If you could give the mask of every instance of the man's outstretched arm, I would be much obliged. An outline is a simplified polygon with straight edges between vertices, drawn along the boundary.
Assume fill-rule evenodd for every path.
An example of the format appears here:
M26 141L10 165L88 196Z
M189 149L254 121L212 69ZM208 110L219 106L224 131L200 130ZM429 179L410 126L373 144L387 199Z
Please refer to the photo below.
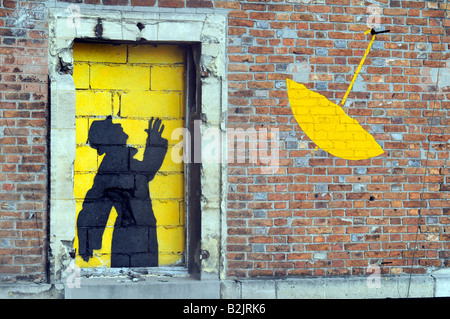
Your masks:
M164 126L159 118L155 119L152 118L149 122L149 127L146 131L148 135L142 163L142 171L146 174L149 181L152 180L160 168L164 160L168 147L168 141L161 136L164 130Z

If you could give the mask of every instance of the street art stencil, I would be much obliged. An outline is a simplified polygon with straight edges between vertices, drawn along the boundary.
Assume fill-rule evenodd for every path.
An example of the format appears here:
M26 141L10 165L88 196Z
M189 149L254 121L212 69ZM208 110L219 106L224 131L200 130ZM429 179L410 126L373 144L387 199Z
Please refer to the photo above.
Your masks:
M384 153L383 149L369 133L355 120L348 116L340 106L328 100L325 96L310 90L304 85L291 80L287 78L287 90L292 111L297 122L308 137L319 147L325 151L333 155L344 159L353 160L359 160L371 158L380 155ZM372 38L350 84L348 89L343 99L340 104L344 105L350 91L357 77L375 39L376 34L389 31L376 32L372 29L365 32L365 34L372 33Z
M76 204L76 228L74 246L76 253L76 266L82 268L109 267L148 267L184 265L185 259L186 232L184 184L184 163L174 161L171 155L179 141L172 132L185 126L185 58L184 48L174 45L149 45L74 43L74 79L76 99L76 155L74 165L74 182L73 193Z
M79 245L79 253L86 262L93 256L93 250L101 249L103 233L112 208L114 207L118 215L115 222L111 248L111 267L146 266L158 266L158 243L156 231L156 222L149 193L148 183L152 180L160 168L167 151L167 140L161 137L164 127L159 119L151 120L147 131L148 135L143 161L139 161L133 158L137 152L136 148L127 147L126 142L128 138L120 124L114 124L110 116L103 120L93 121L89 131L89 143L99 154L104 156L94 180L93 186L88 191L84 200L82 209L77 218L77 225Z

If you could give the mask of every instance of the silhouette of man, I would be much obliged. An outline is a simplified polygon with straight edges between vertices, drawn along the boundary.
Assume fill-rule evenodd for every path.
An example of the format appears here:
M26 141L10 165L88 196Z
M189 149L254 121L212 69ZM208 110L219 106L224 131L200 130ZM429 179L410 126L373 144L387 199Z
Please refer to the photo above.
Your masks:
M93 251L101 248L103 235L112 207L116 209L118 215L114 225L111 250L111 267L131 267L158 266L158 245L156 229L156 221L153 211L148 185L160 168L167 152L167 140L161 137L164 127L159 119L153 119L149 121L148 135L143 160L139 161L133 158L138 150L126 145L128 137L120 124L114 124L110 115L104 120L93 121L88 134L88 139L91 147L97 150L99 155L105 154L96 174L92 188L88 191L77 219L77 228L79 243L79 253L86 262L92 257Z

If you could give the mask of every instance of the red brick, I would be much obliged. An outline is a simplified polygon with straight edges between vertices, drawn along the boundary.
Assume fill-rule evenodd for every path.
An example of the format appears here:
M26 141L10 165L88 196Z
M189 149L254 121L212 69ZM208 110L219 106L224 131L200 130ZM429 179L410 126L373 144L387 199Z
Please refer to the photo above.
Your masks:
M310 23L309 25L311 30L325 30L323 31L331 30L335 30L335 25L331 23L327 24L323 23Z
M267 7L267 5L263 3L242 3L241 5L241 9L243 10L260 11L266 11Z
M179 8L181 8L185 7L185 0L159 0L158 2L158 6L161 7Z
M247 33L247 29L245 28L229 27L228 30L228 34L231 35L241 35Z
M126 5L128 4L128 0L102 0L103 4L106 5Z
M215 7L218 8L235 9L239 9L240 7L240 3L224 0L225 1L216 0L215 2L214 0Z
M251 12L249 13L249 17L250 19L261 20L274 20L276 19L276 15L275 13L265 12Z
M425 8L425 2L417 1L402 1L402 7L411 8Z
M330 15L329 17L329 21L332 22L350 23L352 23L355 21L355 17L354 16L346 15Z
M134 6L154 6L156 2L156 0L131 0L131 5Z
M275 32L270 30L263 30L251 29L250 31L250 35L257 37L273 38L275 34Z
M249 46L248 51L249 53L258 54L273 54L274 52L274 48L272 47L265 47L261 46L257 47L254 46L250 47Z
M254 22L253 20L243 19L231 19L231 17L228 21L228 25L233 26L254 27Z
M310 5L308 6L308 10L309 12L318 13L327 13L331 12L331 8L330 6L314 5Z
M209 0L186 0L186 7L203 8L212 8L213 6L213 2Z

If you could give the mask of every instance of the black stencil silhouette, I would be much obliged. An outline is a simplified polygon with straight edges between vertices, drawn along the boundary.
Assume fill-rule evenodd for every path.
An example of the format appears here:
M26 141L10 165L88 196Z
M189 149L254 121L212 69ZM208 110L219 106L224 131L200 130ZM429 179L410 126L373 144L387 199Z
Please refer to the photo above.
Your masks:
M81 210L77 219L77 228L79 243L79 253L86 262L93 256L93 251L101 248L103 235L112 207L116 209L118 215L114 225L111 250L111 267L149 267L158 266L158 245L156 229L156 221L153 210L148 185L160 168L167 152L167 140L161 137L164 127L159 119L151 119L147 131L148 135L142 162L134 159L137 149L126 146L128 137L120 124L114 124L110 115L104 120L93 121L88 136L89 143L92 148L96 149L99 155L105 154L96 174L92 188L88 190Z

